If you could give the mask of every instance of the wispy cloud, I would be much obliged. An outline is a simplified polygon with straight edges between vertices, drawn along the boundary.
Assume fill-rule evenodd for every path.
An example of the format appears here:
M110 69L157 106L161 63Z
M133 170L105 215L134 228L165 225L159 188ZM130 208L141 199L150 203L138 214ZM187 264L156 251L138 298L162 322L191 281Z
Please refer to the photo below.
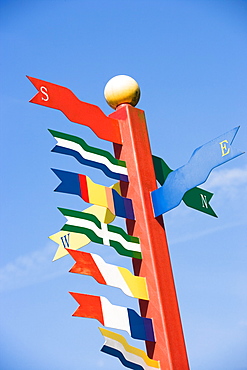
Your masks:
M219 188L223 189L228 188L230 187L235 189L241 187L245 185L247 185L247 166L241 168L225 169L221 169L213 171L210 176L209 179L206 184L208 188Z
M232 200L231 208L233 211L237 206L239 211L242 210L241 212L244 217L247 212L247 207L246 209L247 201L247 166L241 168L223 169L215 169L211 174L208 181L205 184L205 189L212 191L215 195L212 200L212 204L217 206L218 208L223 207L227 204L228 208Z
M54 249L49 242L44 248L35 251L27 255L20 256L11 262L0 268L0 291L2 291L21 288L25 286L31 285L42 281L51 279L61 275L66 271L62 265L56 265L56 268L54 268L54 263L52 263L52 259L54 254Z
M202 238L204 236L215 233L219 231L222 231L226 229L228 230L231 228L239 226L243 226L246 225L246 222L241 220L238 222L225 224L218 227L210 228L203 231L187 233L188 234L184 233L183 235L177 237L173 237L171 243L170 241L170 245L174 245L179 243L183 243L185 242L194 240Z

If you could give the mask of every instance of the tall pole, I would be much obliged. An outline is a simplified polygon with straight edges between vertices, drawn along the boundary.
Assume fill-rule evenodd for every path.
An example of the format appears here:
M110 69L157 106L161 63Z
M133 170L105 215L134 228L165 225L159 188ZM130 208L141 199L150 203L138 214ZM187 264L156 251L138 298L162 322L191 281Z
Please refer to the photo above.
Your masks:
M143 260L132 259L135 275L146 277L149 295L149 301L139 300L141 315L152 319L153 323L156 343L146 342L147 352L150 358L160 361L161 370L188 370L189 367L181 322L167 241L162 216L155 218L152 206L150 192L157 188L150 146L144 112L128 104L121 104L116 107L116 111L109 116L119 120L121 134L123 145L114 144L115 155L119 159L126 161L128 172L129 184L123 183L121 185L123 195L132 199L135 215L135 221L130 220L126 221L128 233L140 237Z

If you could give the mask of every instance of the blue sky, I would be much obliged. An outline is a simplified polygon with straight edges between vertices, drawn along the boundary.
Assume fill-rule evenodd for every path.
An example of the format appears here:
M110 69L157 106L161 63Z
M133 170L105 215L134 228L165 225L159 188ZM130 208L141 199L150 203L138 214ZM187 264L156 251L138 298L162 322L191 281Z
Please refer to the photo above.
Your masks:
M84 210L88 205L77 197L53 192L59 181L49 168L57 168L86 174L101 185L112 185L112 181L99 171L82 166L73 159L50 152L55 143L47 128L80 136L90 145L112 151L112 144L99 139L89 128L74 124L58 111L28 103L35 93L35 89L25 76L27 75L68 87L82 100L99 106L107 114L113 112L103 98L103 89L109 79L118 74L127 74L136 79L141 87L141 99L137 107L145 110L153 154L163 157L174 170L186 163L195 148L237 126L241 126L234 142L235 146L246 152L247 124L246 100L247 94L247 1L138 0L134 2L61 0L1 1L0 5L1 51L1 184L1 251L0 274L1 292L0 319L0 367L4 370L65 370L69 367L79 369L123 369L119 361L100 352L104 340L98 330L99 323L94 320L70 317L78 305L67 292L72 291L106 296L112 303L138 309L136 300L126 296L118 289L99 285L90 277L67 273L74 261L68 256L56 262L51 262L57 246L47 238L62 228L64 219L56 207ZM164 216L188 354L191 370L247 370L246 215L247 162L244 155L214 170L203 187L215 194L211 203L219 219L205 215L181 205ZM83 250L99 254L109 263L131 268L129 258L119 257L112 249L91 243ZM143 347L140 341L132 340L122 332L132 345ZM113 222L124 227L120 219Z

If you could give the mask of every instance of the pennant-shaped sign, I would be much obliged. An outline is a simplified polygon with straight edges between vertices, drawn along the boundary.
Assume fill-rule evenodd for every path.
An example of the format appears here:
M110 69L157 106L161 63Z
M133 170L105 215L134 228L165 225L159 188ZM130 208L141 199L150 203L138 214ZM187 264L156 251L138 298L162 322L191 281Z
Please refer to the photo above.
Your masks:
M74 194L79 196L86 202L105 207L109 209L114 215L121 217L130 219L134 220L134 213L131 199L125 198L120 195L117 191L111 188L96 184L87 176L80 174L55 169L51 169L59 178L62 182L54 191L65 193Z
M146 282L146 278L133 275L128 269L110 264L106 263L100 256L96 254L72 250L67 249L72 257L76 262L69 272L92 276L98 283L111 286L116 287L120 289L127 295L138 299L149 300L148 295Z
M50 239L59 245L54 257L53 260L54 261L63 257L68 254L68 249L78 249L90 243L91 241L86 235L82 234L64 231L60 231L48 237L50 238Z
M116 143L121 144L122 143L118 121L112 118L106 116L98 106L83 102L76 97L72 91L67 88L35 78L27 76L27 77L39 92L30 100L30 102L59 110L63 112L70 121L90 127L99 138Z
M100 296L96 296L71 292L70 293L79 304L79 306L72 316L91 318L97 319L102 325L115 329L127 331L134 339L138 339L143 340L154 342L155 341L152 323L152 319L140 317L133 309L128 308L111 304L107 298Z
M52 130L49 130L50 132L57 141L56 146L51 150L54 152L72 156L79 162L84 165L90 166L102 170L105 174L107 176L114 179L123 181L128 182L128 178L126 165L126 161L119 160L112 156L112 154L104 150L103 150L89 146L84 140L78 137L71 135Z
M141 254L140 243L139 238L126 234L122 228L112 225L107 225L99 221L99 220L95 215L77 211L62 208L58 208L61 212L67 219L66 224L60 229L64 231L71 232L80 233L85 235L93 242L110 246L114 248L119 254L130 257L140 259L142 258Z
M147 356L146 352L138 348L132 346L128 344L127 340L121 335L105 329L103 328L98 328L105 339L105 342L101 350L103 352L118 358L125 367L135 370L149 370L160 369L160 365L158 361L151 359Z
M204 213L217 217L217 216L209 203L213 195L213 193L207 191L197 187L189 190L185 193L182 199L187 206L195 209ZM169 173L173 172L172 171L162 158L153 155L152 157L157 181L162 185L163 185Z
M169 174L163 186L151 192L153 206L155 217L156 217L174 208L179 205L185 193L189 190L205 182L213 168L218 166L244 153L232 147L232 143L239 128L237 127L196 149L193 153L188 163Z
M63 257L68 254L67 249L68 248L76 250L87 245L91 241L86 235L64 231L60 231L48 237L59 245L54 257L53 260L54 261ZM106 208L99 206L94 205L89 207L82 212L84 212L95 215L100 222L107 224L112 222L116 217ZM120 191L118 182L111 187L118 191Z

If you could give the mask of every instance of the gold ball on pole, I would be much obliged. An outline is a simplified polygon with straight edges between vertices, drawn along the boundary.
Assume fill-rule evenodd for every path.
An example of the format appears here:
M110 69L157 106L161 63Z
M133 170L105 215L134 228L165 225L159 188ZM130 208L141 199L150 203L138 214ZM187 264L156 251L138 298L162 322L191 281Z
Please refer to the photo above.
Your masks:
M134 79L129 76L125 75L117 75L109 80L106 85L104 91L104 95L107 102L114 110L117 106L121 104L131 104L132 106L136 106L140 98L140 89L138 83Z

